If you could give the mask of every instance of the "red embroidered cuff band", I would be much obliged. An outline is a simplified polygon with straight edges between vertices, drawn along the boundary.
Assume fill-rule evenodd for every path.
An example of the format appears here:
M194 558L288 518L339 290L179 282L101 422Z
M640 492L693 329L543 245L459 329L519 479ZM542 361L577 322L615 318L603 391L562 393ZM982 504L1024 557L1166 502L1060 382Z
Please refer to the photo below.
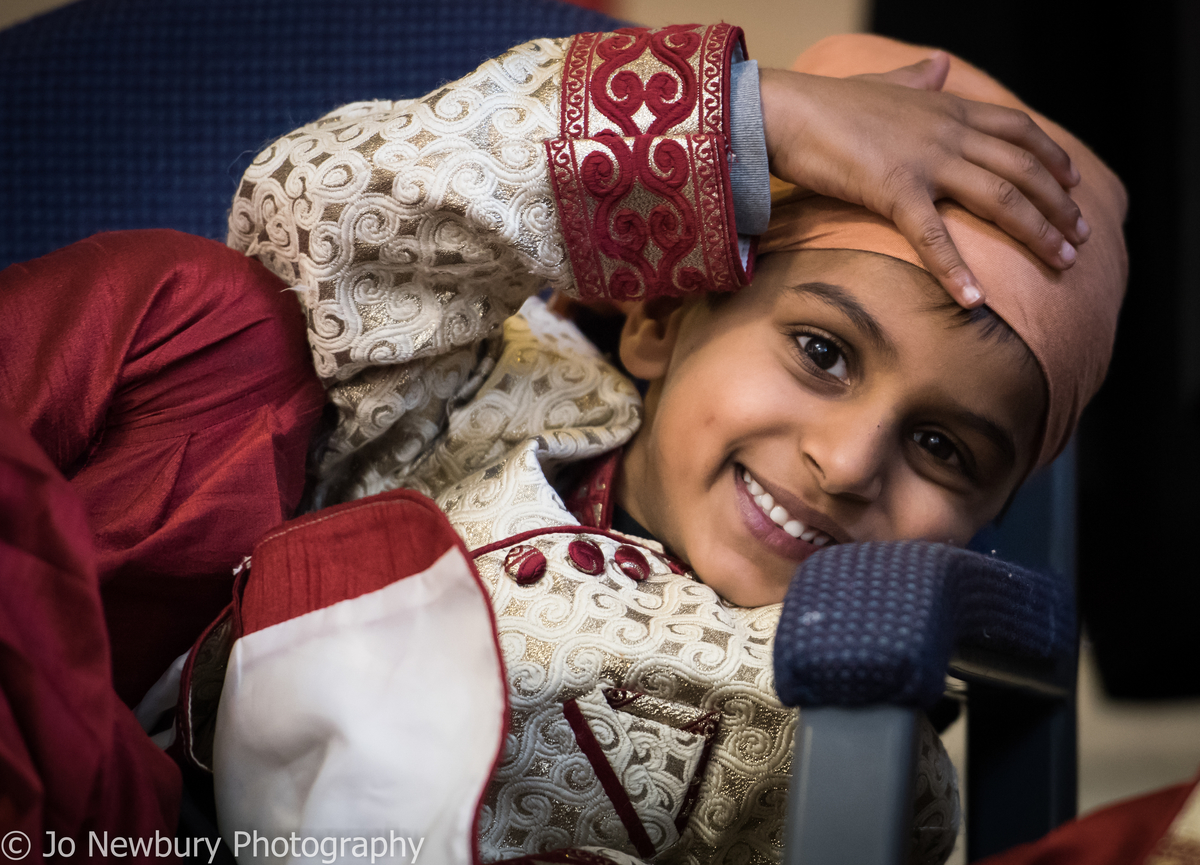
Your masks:
M609 34L582 34L574 38L565 60L561 108L562 138L546 142L550 173L577 288L582 299L638 299L695 292L733 290L749 282L738 252L728 158L729 62L741 29L722 24L710 26L674 26L651 31L628 29Z

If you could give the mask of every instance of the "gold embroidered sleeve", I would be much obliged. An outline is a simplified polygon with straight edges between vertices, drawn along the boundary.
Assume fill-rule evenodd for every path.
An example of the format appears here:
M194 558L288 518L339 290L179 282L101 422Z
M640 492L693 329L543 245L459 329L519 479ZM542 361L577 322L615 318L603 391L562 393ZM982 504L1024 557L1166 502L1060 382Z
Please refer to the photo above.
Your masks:
M362 484L349 485L351 476L386 476L374 486L393 487L444 426L449 406L468 397L495 355L496 346L482 344L525 299L547 284L570 287L570 271L555 210L542 142L558 133L561 68L566 40L545 39L523 44L423 98L396 102L367 102L348 105L278 140L257 157L244 176L230 214L228 244L258 259L293 287L306 313L313 360L340 415L318 470L317 506L361 494Z
M347 381L368 367L389 366L455 351L479 342L545 283L565 284L569 273L548 179L542 141L557 134L560 71L565 40L537 40L514 48L465 77L417 100L355 103L342 108L280 139L259 155L244 176L230 214L228 244L260 260L295 289L308 314L310 340L318 373L329 383Z

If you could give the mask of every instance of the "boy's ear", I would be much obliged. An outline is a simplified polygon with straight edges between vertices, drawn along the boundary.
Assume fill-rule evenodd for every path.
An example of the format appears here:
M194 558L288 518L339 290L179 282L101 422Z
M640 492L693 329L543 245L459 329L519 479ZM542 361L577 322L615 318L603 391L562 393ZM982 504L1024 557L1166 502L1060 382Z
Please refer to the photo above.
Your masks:
M684 298L661 297L631 304L627 310L625 322L620 337L619 353L621 361L627 371L636 378L652 381L663 377L666 373L679 331L684 311Z

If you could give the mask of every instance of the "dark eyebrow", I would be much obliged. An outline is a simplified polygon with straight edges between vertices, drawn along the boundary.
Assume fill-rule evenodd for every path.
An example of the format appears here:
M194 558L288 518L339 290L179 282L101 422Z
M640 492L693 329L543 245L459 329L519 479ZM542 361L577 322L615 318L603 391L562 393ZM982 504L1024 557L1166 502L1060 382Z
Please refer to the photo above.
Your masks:
M791 286L786 289L797 294L811 295L842 312L856 328L866 334L868 338L880 351L892 356L896 356L896 349L875 317L870 314L848 291L837 285L821 282L806 282Z

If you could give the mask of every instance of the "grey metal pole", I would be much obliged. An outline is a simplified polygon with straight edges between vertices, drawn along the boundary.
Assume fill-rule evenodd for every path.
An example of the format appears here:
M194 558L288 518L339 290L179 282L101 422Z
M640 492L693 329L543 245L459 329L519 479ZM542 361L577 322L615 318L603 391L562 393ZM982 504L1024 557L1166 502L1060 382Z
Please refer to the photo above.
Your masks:
M917 710L892 705L861 708L826 707L803 709L795 747L795 765L789 797L784 865L903 865L906 859L911 818L911 796L916 757Z

